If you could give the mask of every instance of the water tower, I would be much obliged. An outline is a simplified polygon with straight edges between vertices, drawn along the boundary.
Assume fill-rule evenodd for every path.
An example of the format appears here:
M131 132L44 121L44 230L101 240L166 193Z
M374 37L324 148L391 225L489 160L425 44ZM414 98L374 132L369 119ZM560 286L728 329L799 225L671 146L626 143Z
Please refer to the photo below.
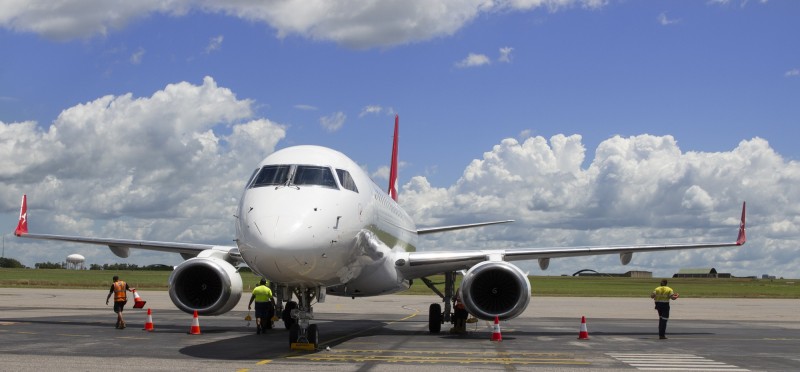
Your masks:
M67 256L66 260L68 269L78 270L78 269L82 270L84 267L85 257L79 254L72 254L68 256Z

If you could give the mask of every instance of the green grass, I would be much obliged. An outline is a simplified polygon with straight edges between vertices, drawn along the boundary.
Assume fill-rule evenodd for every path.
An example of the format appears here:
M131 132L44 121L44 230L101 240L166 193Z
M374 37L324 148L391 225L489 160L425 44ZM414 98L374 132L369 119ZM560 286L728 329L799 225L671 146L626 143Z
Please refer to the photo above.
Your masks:
M118 275L133 287L149 290L166 290L170 272L160 271L84 271L51 269L16 269L0 268L0 287L45 288L88 288L105 289L110 287L113 275ZM677 279L669 279L669 285L684 298L777 298L796 299L800 298L800 280L731 278L731 279ZM590 277L531 276L532 295L539 296L622 297L638 297L647 296L658 285L659 279L655 278L645 279L638 278ZM415 280L412 287L403 294L433 294L421 280ZM246 287L256 284L258 279L253 273L241 273ZM443 276L432 276L431 280L436 283L443 283ZM436 286L443 290L443 285Z

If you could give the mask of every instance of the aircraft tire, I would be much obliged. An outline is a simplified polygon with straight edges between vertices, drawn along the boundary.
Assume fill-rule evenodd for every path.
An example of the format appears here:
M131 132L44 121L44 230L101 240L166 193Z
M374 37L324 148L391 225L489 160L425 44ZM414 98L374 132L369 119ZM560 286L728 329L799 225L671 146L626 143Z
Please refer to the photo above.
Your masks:
M435 303L430 305L429 310L429 331L435 334L439 333L441 330L442 321L442 317L441 304Z
M314 345L314 349L317 349L319 345L319 335L318 328L317 324L310 324L307 330L308 339L309 343L313 344Z

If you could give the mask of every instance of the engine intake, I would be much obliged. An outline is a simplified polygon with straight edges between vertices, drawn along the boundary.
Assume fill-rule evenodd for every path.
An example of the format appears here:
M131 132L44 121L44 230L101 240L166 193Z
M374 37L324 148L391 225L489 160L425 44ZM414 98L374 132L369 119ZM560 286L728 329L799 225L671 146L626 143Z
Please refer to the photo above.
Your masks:
M242 280L235 267L226 261L211 257L193 258L185 261L176 267L169 277L169 295L174 304L181 310L191 314L196 310L201 315L217 315L227 312L237 305L241 297L242 289Z
M503 261L484 261L474 266L465 273L460 289L460 296L468 312L478 318L484 320L494 320L496 315L501 320L514 318L521 314L527 307L530 301L531 293L530 283L527 277L518 267Z

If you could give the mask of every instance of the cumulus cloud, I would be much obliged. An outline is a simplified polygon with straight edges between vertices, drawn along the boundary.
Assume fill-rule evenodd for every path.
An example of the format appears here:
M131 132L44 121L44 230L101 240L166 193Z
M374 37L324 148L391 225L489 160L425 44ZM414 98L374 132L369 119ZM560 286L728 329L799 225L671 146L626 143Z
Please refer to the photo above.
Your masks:
M294 108L305 111L314 111L318 110L318 108L314 106L305 104L296 104L298 105L294 105Z
M800 69L794 68L796 69L792 69L785 72L784 76L787 77L795 77L800 76Z
M613 137L601 143L587 168L582 168L586 152L579 135L557 135L550 138L531 137L524 140L506 139L467 166L459 180L450 187L434 187L422 176L415 177L402 188L400 201L422 227L485 220L515 218L514 224L426 237L423 246L491 248L520 246L539 247L703 241L735 241L741 202L748 201L749 241L745 248L707 250L637 255L629 268L621 266L616 257L558 259L551 263L552 274L569 274L584 268L615 272L637 269L654 271L658 275L669 275L684 266L707 266L736 275L761 275L753 269L788 277L799 277L796 240L800 232L800 210L793 201L800 200L800 162L784 160L761 138L743 141L731 151L718 153L682 152L672 136ZM536 272L536 264L522 264Z
M320 118L320 123L323 128L329 132L333 132L337 131L342 128L344 124L346 119L346 115L342 112L335 112L330 115L326 116Z
M18 32L33 32L54 40L66 40L107 34L139 19L155 14L165 14L177 17L192 12L218 13L250 21L265 23L274 29L278 38L295 35L314 40L328 41L354 48L388 47L453 35L481 14L514 11L526 11L539 8L555 11L575 7L594 9L606 6L607 0L393 0L385 1L357 0L345 2L326 1L310 3L304 0L219 2L210 0L179 0L175 1L153 0L132 1L116 0L88 0L77 2L32 2L24 0L11 0L0 3L0 26Z
M0 123L0 158L14 160L0 163L0 190L3 196L3 210L17 210L20 196L25 192L29 197L31 228L52 233L191 241L230 244L221 234L232 236L231 222L219 216L231 216L244 183L258 161L273 151L278 141L286 136L284 126L263 118L253 118L253 101L238 98L227 88L219 87L212 77L206 77L200 85L184 82L171 84L147 97L135 97L131 94L103 97L65 109L48 127L32 122ZM62 253L50 248L41 250L25 248L23 256L62 257ZM107 253L108 249L82 248L81 252L90 252L86 259ZM34 247L45 244L40 242L23 242ZM154 253L141 252L140 258Z
M490 64L491 60L486 55L482 54L469 53L469 55L462 60L456 63L455 66L461 68L476 67Z
M359 118L363 117L370 114L378 114L382 112L383 110L384 109L380 106L376 105L369 105L364 107L361 111L359 115Z

